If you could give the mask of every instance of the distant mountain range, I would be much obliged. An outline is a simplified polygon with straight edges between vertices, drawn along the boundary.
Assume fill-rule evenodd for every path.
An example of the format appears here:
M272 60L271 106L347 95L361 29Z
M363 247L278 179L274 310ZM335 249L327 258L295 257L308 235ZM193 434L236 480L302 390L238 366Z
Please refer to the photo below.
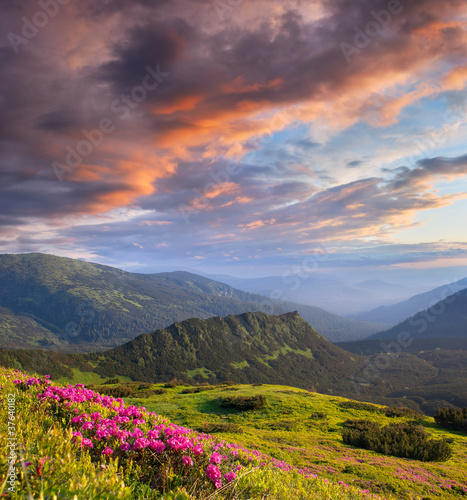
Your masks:
M354 340L364 338L382 329L381 325L377 325L341 317L316 307L281 301L272 301L266 297L245 292L205 277L185 272L146 274L131 273L107 266L71 259L36 253L37 254L0 255L0 346L8 348L20 348L35 347L81 352L106 349L122 344L141 334L163 328L175 322L194 317L201 318L239 314L249 311L262 311L275 314L298 310L303 318L311 324L330 341Z
M455 293L467 288L467 277L456 282L447 284L436 288L427 292L416 295L408 299L392 305L379 307L368 311L349 315L347 316L357 320L381 323L385 323L390 325L394 325L399 323L419 312L428 308L441 301L447 297Z
M444 339L467 339L467 288L445 298L426 309L414 315L388 330L371 336L370 338L381 339L396 339L403 331L411 339L431 339L435 338Z
M148 334L144 334L125 344L105 352L82 354L69 354L36 350L0 350L0 364L9 367L20 367L26 370L49 373L54 377L73 377L79 375L80 380L86 380L93 373L105 378L124 377L145 382L167 382L175 378L191 383L207 382L214 384L223 382L285 384L325 393L385 404L408 403L404 396L410 393L412 406L432 414L437 406L449 404L460 406L467 405L465 386L467 382L467 353L444 351L416 355L408 353L393 354L385 357L374 356L367 358L344 350L328 342L295 312L272 316L259 312L250 312L223 318L189 319Z
M339 315L348 315L379 306L393 304L420 292L420 288L402 286L375 279L362 282L352 285L348 285L336 277L312 271L308 273L254 278L238 278L226 275L207 275L208 277L227 284L241 290L266 296L279 295L285 300L296 302L319 307ZM392 320L378 321L388 326L392 324Z

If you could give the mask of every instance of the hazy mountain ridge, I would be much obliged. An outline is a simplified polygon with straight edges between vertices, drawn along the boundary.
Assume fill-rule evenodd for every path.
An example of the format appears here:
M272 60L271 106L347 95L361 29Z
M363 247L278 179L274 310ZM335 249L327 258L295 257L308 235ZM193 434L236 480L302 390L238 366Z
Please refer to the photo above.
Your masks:
M421 294L415 295L407 300L396 303L392 305L379 307L368 311L349 315L347 316L361 321L373 321L395 325L403 321L419 312L428 308L441 301L449 296L467 288L467 277L455 282L447 284Z
M370 338L387 339L391 339L396 338L402 332L406 332L412 340L417 339L441 338L460 339L467 339L467 288L466 288L434 304L430 307L414 315L388 330L371 336Z
M72 259L41 254L22 254L18 255L0 255L0 305L12 311L18 317L31 317L50 333L42 330L42 337L28 340L27 331L22 325L15 327L16 347L35 347L39 345L51 348L73 348L79 350L92 350L112 347L128 341L143 333L149 332L192 317L205 318L260 310L273 314L299 310L303 318L310 322L331 341L363 338L379 330L378 326L343 318L318 308L286 302L272 301L265 297L238 290L205 277L185 272L146 274L129 273L112 267ZM6 340L5 330L0 330L0 345L12 348L11 342Z
M284 300L303 303L314 306L320 307L335 314L350 316L370 307L374 307L396 303L417 293L417 288L411 288L386 282L381 280L369 280L351 285L334 276L311 272L302 276L289 275L252 278L241 278L225 275L206 275L209 277L244 291L268 296L279 291ZM391 324L385 321L380 323Z

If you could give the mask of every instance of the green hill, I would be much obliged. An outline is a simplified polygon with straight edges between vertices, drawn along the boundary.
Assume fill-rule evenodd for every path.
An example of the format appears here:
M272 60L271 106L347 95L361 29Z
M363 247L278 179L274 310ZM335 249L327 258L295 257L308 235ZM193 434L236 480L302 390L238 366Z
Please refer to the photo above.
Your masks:
M0 310L0 346L10 348L41 347L80 352L94 351L116 346L128 341L143 333L150 332L191 317L206 318L259 310L273 314L299 310L303 318L312 324L331 341L363 338L379 330L377 325L346 319L314 307L284 302L274 302L264 297L237 290L229 286L201 276L185 272L146 274L128 273L112 267L44 254L21 254L17 255L0 255L0 306L9 310L6 314ZM3 316L12 314L16 316L15 322Z
M51 375L55 378L70 379L92 383L115 377L152 383L180 379L188 383L207 382L215 384L231 381L238 383L269 383L284 384L381 404L397 404L401 402L432 415L437 406L451 404L458 406L467 405L467 399L464 389L467 377L463 363L467 364L467 353L447 352L445 357L409 353L377 354L366 357L346 351L328 342L295 312L274 316L259 312L234 316L187 320L139 337L125 344L103 352L83 354L69 354L37 350L0 350L0 363L7 366Z

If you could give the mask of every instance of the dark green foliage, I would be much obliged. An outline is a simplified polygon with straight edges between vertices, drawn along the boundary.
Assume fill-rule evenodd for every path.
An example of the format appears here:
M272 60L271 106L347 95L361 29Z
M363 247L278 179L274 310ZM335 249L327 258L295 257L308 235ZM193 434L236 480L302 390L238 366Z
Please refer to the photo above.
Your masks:
M181 380L177 379L172 379L171 381L164 384L164 387L169 388L175 388L179 386L187 385L186 383Z
M182 389L181 393L184 394L189 394L198 393L202 392L216 389L216 386L199 386L197 387L191 387L183 389Z
M232 396L220 399L219 403L221 407L242 411L255 410L260 409L266 406L267 402L265 395L257 395L249 397L245 396Z
M71 367L84 371L92 372L93 368L85 358L79 355L44 351L38 350L26 350L8 351L0 348L0 365L5 367L16 368L32 373L49 374L53 380L62 377L73 378L73 373Z
M94 389L101 394L106 395L117 398L129 397L133 395L134 390L131 386L125 385L121 385L116 387L111 387L99 386Z
M118 384L120 383L120 379L118 378L110 378L112 379L108 379L101 385L107 385Z
M342 408L349 409L362 410L375 413L380 411L379 408L371 404L363 403L365 402L351 401L344 401L339 404Z
M386 455L390 455L424 461L444 461L449 459L451 455L451 450L448 444L445 440L438 440L428 439L429 435L421 425L416 425L409 423L395 423L380 428L377 422L366 420L346 420L343 425L342 436L344 443L354 446L378 452Z
M461 408L438 408L434 417L435 421L439 426L455 430L459 430L467 433L467 407Z
M207 434L220 433L220 432L239 433L244 433L243 429L237 424L226 422L220 422L212 423L204 422L202 426L196 430L198 430Z
M131 396L131 397L136 398L149 398L155 395L159 395L161 394L160 390L146 390L142 391L134 392Z
M138 390L142 390L149 389L152 387L152 384L148 383L141 383L143 384L139 384L137 388Z
M387 407L380 410L380 411L389 417L405 417L415 419L420 418L421 414L410 408L402 407Z
M272 430L292 431L296 428L296 424L294 421L280 420L270 423L268 427Z
M327 414L323 412L314 412L310 415L310 419L325 419L327 418Z
M124 376L141 383L158 383L170 380L169 387L194 385L197 380L235 390L230 384L238 383L255 384L283 384L308 389L312 380L319 392L336 394L353 399L390 406L400 404L433 415L439 406L467 406L467 352L437 351L431 353L401 354L390 358L389 367L368 384L365 361L361 357L342 350L331 344L318 334L299 316L293 313L271 316L258 312L204 320L192 319L149 334L145 334L126 344L102 353L86 354L63 354L51 351L7 351L0 349L0 364L43 374L49 373L53 378L73 376L72 368L85 372L98 373L101 377L113 379ZM345 407L378 412L374 406L357 402Z

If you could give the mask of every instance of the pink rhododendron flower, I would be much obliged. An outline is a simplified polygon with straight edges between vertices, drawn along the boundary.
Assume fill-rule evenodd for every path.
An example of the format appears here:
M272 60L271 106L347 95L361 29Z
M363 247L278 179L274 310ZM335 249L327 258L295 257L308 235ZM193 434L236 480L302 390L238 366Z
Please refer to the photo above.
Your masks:
M130 448L130 444L126 442L124 442L120 445L120 449L124 451L128 451Z
M165 449L165 445L162 441L158 440L156 441L150 441L149 446L149 448L153 450L158 453L160 453L164 451Z
M224 477L228 482L233 481L236 477L236 473L232 471L224 475Z
M92 448L94 447L92 442L91 440L87 438L83 438L81 442L81 447L87 447Z
M207 466L206 473L206 474L208 478L214 481L221 478L221 473L217 466L211 464Z
M223 458L222 455L216 452L213 452L210 458L210 463L213 464L220 464Z
M142 449L147 447L150 443L150 441L146 438L137 438L132 447L133 450Z

